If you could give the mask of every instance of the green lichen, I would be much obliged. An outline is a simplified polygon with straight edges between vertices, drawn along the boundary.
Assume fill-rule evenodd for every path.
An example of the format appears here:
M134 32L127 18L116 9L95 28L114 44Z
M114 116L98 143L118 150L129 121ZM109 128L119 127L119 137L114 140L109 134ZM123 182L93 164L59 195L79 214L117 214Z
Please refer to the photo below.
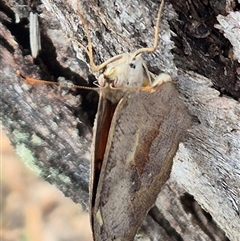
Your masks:
M67 176L63 174L59 174L58 177L60 180L66 184L71 184L71 179Z
M34 133L31 137L31 140L32 144L39 146L42 146L43 144L43 140L35 134Z
M57 169L51 168L49 170L51 174L49 174L53 177L55 178L53 179L60 179L63 183L67 184L71 184L71 179L67 176L62 173L59 173L59 171Z
M15 129L12 133L14 136L15 141L18 142L23 142L28 140L29 136L29 134L22 132L18 131L20 130Z
M36 159L34 157L33 153L22 143L23 144L18 144L16 147L16 152L20 157L25 164L35 173L40 176L41 172L41 171L37 165L34 163L36 163Z
M46 156L49 158L47 159L51 159L54 158L55 154L56 153L52 150L48 148L44 148L44 150L46 154Z

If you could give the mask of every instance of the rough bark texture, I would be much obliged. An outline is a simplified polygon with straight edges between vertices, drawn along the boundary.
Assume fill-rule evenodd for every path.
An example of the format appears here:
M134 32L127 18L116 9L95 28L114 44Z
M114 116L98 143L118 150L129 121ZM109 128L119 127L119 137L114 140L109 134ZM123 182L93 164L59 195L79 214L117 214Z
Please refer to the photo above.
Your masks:
M63 77L79 85L91 82L93 78L86 64L75 56L88 62L84 52L68 38L76 39L86 45L85 34L77 11L81 12L88 20L94 47L95 59L98 64L117 54L152 45L153 28L159 2L151 1L80 1L65 1L43 0L44 5L37 1L10 1L0 2L0 67L2 89L1 98L1 116L2 122L16 151L33 170L55 185L76 202L87 208L90 151L91 139L91 130L97 103L97 94L86 91L68 91L67 95L56 87L28 85L15 74L18 68L26 75L39 78L55 80L59 77ZM240 5L235 1L196 1L170 1L165 4L161 28L161 40L157 51L153 54L145 56L153 73L168 72L176 79L180 91L192 115L196 116L197 124L189 130L188 137L181 145L175 158L171 177L159 195L156 203L161 213L153 208L135 239L145 240L240 240L240 166L239 162L240 152L240 103L236 100L240 99L239 63L234 55L239 47L239 39L230 39L232 45L216 27L218 14L226 15L230 12L237 11ZM33 59L30 54L28 24L29 11L39 12L42 49L37 59ZM239 31L239 24L235 23L233 32Z

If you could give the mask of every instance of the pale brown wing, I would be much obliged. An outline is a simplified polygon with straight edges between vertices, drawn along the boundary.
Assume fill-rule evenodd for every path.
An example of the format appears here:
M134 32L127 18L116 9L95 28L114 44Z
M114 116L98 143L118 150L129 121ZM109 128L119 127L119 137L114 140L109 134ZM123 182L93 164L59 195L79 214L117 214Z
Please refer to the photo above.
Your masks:
M186 108L181 100L177 91L173 83L169 82L163 84L158 90L153 93L145 92L132 93L131 95L122 99L119 103L115 111L111 125L103 162L96 192L96 198L93 213L94 238L98 241L111 240L133 240L136 233L147 213L154 203L162 185L166 182L169 177L172 165L172 161L180 142L191 122L191 119Z

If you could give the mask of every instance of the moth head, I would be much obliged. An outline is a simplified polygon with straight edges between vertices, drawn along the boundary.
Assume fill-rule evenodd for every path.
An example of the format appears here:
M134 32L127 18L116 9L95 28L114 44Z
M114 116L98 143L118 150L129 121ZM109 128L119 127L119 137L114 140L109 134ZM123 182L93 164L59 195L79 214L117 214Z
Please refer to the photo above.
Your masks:
M144 61L140 54L136 55L133 53L126 53L121 55L121 58L108 64L103 72L99 77L98 80L98 84L102 87L109 85L114 88L128 87L139 87L144 86L146 85L145 80L147 77L146 71L148 71L147 69Z

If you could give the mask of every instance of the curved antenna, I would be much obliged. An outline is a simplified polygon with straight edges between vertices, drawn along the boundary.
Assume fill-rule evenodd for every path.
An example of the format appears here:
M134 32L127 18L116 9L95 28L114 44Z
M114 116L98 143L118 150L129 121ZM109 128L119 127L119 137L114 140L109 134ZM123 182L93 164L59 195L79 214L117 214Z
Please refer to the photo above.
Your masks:
M109 59L103 63L99 65L96 65L94 62L93 53L93 49L92 42L90 36L88 25L87 21L86 20L80 12L77 12L81 20L86 33L88 43L87 47L86 47L79 42L74 39L71 39L75 41L76 41L79 46L86 52L89 58L90 64L90 66L93 72L97 72L104 68L105 67L110 63L115 61L121 58L125 55L125 53L117 55ZM139 49L133 53L133 57L134 57L141 53L146 52L153 52L156 50L158 43L158 37L159 31L160 19L164 3L164 0L162 0L161 4L160 4L157 16L157 19L155 28L154 43L152 47L144 48Z
M78 14L80 17L83 24L83 26L85 30L87 38L88 43L87 48L79 42L77 40L73 39L72 40L76 41L79 46L86 52L89 58L90 64L90 66L93 72L97 72L104 68L105 67L110 63L115 61L121 58L124 54L120 54L113 57L109 59L103 63L99 65L96 65L94 62L93 53L93 49L92 42L90 36L88 25L82 14L79 11Z
M146 52L154 52L156 50L158 43L158 39L159 41L158 36L159 32L160 20L161 15L164 3L164 0L162 0L161 4L160 4L157 16L157 19L155 29L154 39L154 43L152 47L148 47L139 49L134 52L133 55L135 57L141 53Z

